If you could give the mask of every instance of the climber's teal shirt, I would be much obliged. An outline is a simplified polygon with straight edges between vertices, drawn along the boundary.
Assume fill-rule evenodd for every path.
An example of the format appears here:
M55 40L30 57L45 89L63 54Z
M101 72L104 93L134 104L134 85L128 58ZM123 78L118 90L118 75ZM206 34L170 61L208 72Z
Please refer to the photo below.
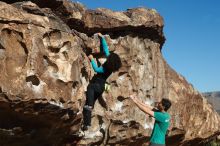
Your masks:
M165 136L167 131L170 124L170 115L166 112L154 112L154 116L155 120L154 126L151 136L150 142L154 144L164 144L165 146Z
M104 37L101 37L101 44L105 55L107 58L110 54L108 46L106 41ZM95 72L100 73L104 73L105 71L105 70L102 66L98 67L94 59L92 59L91 62L93 68Z

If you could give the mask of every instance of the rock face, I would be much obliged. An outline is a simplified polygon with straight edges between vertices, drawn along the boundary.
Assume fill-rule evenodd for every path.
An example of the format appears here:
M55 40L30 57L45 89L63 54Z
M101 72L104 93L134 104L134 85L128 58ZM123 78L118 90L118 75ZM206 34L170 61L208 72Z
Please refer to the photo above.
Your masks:
M220 114L220 92L218 91L214 92L210 92L202 93L204 97L206 97L209 102L210 103L211 103L216 111Z
M171 145L182 145L193 142L196 138L202 140L215 134L220 128L220 117L200 94L181 76L171 69L162 56L161 49L165 40L163 33L163 19L155 10L143 8L130 9L124 12L116 12L106 9L88 10L83 5L63 0L34 0L30 1L0 1L0 118L0 145L16 145L110 145L143 145L148 139L153 127L153 119L140 112L128 98L129 94L136 93L146 103L152 105L163 97L169 98L173 104L170 112L172 119L167 141ZM86 138L81 138L77 136L82 120L82 108L84 104L86 87L94 74L87 57L90 52L102 63L102 53L98 53L100 44L96 34L98 32L103 33L107 40L110 50L120 55L123 65L119 71L111 75L108 81L111 85L110 93L105 92L95 106L92 119L92 129L93 133Z

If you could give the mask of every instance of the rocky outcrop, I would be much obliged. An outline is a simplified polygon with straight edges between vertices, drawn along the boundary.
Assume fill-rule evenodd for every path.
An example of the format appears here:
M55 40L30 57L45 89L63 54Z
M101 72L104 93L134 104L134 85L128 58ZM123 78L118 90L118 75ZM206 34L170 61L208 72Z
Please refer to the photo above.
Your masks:
M215 110L220 114L220 92L218 91L214 92L208 92L202 93L205 98L207 98L207 100L208 100L210 104L212 104Z
M4 138L0 140L1 145L78 145L143 145L149 138L153 125L153 119L140 112L128 98L130 94L135 93L146 103L152 105L163 97L169 98L173 103L170 113L172 117L172 123L169 134L168 143L175 145L185 144L192 141L196 138L204 139L215 134L220 128L220 119L218 115L201 95L182 77L168 66L161 53L161 49L165 40L163 33L163 19L155 10L144 8L130 9L124 12L116 12L106 9L88 10L83 5L63 0L33 0L31 1L10 1L0 2L0 85L0 107L1 111L0 134ZM110 93L105 92L95 106L92 121L92 133L86 138L81 138L77 135L82 121L82 109L85 99L85 91L89 81L94 74L89 62L87 55L91 53L101 62L103 61L102 53L98 53L100 44L96 34L98 31L105 35L111 51L119 54L122 60L123 66L118 72L111 75L108 81L111 85Z

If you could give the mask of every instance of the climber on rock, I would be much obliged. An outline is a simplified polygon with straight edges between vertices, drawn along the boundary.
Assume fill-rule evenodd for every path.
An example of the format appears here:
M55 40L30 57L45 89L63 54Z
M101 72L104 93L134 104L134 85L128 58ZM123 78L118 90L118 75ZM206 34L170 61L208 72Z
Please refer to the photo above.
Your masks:
M103 65L98 67L95 60L92 55L89 55L89 60L90 58L91 64L93 69L96 73L93 77L89 84L87 88L86 95L86 102L83 109L83 123L82 130L84 131L88 130L89 126L91 126L91 118L92 110L94 107L95 102L102 94L104 92L107 78L114 72L118 71L121 66L121 61L120 57L116 54L112 52L111 54L109 51L109 49L106 41L104 37L101 33L98 33L98 36L100 40L101 46L103 50L105 55L107 58Z
M165 139L166 133L170 124L170 116L167 112L171 105L171 101L168 99L164 98L157 104L157 108L156 110L152 107L143 103L141 100L136 97L136 95L131 95L130 97L140 110L141 110L145 113L155 118L154 128L153 129L150 139L150 146L165 146Z

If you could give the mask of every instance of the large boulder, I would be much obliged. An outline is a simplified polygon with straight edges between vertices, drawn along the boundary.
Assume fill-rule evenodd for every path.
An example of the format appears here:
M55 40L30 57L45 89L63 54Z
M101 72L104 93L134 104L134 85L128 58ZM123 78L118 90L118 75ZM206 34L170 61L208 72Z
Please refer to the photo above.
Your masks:
M200 142L215 135L220 130L220 117L207 102L198 91L181 76L171 69L162 56L161 49L165 41L163 33L163 19L154 9L140 8L130 9L124 12L116 12L106 9L88 10L82 4L74 3L64 0L33 0L31 1L10 1L0 2L0 94L0 113L1 119L0 126L0 137L5 137L0 140L0 145L81 145L143 145L148 139L153 127L154 119L145 115L128 99L129 95L135 93L147 104L152 104L164 97L169 98L173 104L170 110L171 118L171 125L167 140L170 145L188 144L196 140ZM94 74L87 57L91 52L100 63L104 60L99 48L100 44L97 36L98 32L104 33L110 49L121 56L123 66L119 71L111 75L108 80L111 86L110 91L104 93L95 105L92 118L92 129L93 133L85 138L79 137L78 132L82 122L82 108L84 104L86 87Z

